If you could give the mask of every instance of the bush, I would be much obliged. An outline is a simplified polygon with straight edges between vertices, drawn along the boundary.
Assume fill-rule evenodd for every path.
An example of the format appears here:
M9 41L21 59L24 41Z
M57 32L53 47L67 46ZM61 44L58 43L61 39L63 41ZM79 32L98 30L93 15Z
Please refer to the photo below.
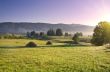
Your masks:
M76 33L75 33L72 39L73 41L73 43L78 44L79 40L79 35Z
M44 35L40 38L43 40L49 40L50 38L46 35Z
M52 45L52 43L53 42L49 41L45 44L48 45Z
M30 42L26 44L26 47L37 47L37 46L34 42Z

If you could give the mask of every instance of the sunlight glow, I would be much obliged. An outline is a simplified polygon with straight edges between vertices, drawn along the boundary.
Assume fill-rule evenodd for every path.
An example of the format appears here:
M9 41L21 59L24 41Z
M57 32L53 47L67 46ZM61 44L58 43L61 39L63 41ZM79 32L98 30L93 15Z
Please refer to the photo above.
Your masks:
M101 18L101 21L109 21L110 23L110 14L106 14L102 16L104 17Z
M106 21L110 22L110 10L108 6L109 5L107 5L105 0L101 0L103 8L102 9L102 19L100 20L105 21Z
M105 21L109 21L110 23L110 14L105 14L107 15L103 16L102 20Z

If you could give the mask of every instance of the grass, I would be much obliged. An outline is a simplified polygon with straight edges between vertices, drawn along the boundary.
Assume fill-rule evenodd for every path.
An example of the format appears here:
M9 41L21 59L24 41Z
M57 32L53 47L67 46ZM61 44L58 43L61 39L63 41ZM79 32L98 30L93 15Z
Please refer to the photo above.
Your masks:
M46 41L41 40L37 40L25 39L0 39L0 46L25 46L27 43L31 41L36 43L37 44L41 46L41 45L45 45L46 43Z
M60 45L54 46L45 46L46 41L38 40L32 40L41 46L34 48L25 48L27 47L22 48L16 47L18 48L14 48L16 46L22 46L31 40L23 40L25 39L15 40L17 39L11 40L6 39L4 40L0 40L0 47L1 45L0 52L0 72L110 72L110 50L103 47L87 46L64 46ZM9 47L3 48L1 47L3 46L13 46L13 48L12 47L8 48ZM17 42L19 43L16 43Z

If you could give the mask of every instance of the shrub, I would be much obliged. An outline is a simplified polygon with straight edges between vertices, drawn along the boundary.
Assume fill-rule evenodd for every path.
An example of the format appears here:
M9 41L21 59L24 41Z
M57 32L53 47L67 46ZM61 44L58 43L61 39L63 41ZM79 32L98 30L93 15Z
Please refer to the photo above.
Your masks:
M72 39L74 44L78 44L79 42L79 35L76 33L75 33Z
M52 43L53 42L49 41L45 44L48 45L52 45Z
M46 35L44 35L40 38L43 40L49 40L50 38Z
M37 46L34 42L30 42L26 44L26 47L37 47Z

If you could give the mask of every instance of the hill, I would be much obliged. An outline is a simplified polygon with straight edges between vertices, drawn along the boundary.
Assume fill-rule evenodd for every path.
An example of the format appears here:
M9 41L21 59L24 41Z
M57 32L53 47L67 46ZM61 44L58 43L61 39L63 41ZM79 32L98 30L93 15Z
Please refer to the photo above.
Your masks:
M49 29L51 28L54 29L60 28L65 32L72 32L70 33L79 32L83 32L85 34L89 34L87 35L92 34L94 27L92 26L83 25L79 24L57 24L43 23L36 23L22 22L17 23L19 22L2 22L4 23L0 23L0 32L1 34L6 33L14 33L19 34L26 33L28 31L33 31L33 30L37 32L41 31L45 32Z

